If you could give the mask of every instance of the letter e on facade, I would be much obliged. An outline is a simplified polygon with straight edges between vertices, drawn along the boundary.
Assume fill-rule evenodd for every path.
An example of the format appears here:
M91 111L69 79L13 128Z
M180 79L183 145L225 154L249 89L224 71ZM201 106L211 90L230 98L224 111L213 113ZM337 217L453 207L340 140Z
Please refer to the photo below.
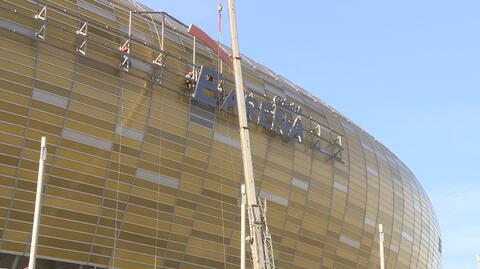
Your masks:
M217 107L217 97L216 99L218 89L217 88L218 84L218 80L222 78L221 74L217 72L202 66L198 78L195 89L192 96L195 100L213 107Z

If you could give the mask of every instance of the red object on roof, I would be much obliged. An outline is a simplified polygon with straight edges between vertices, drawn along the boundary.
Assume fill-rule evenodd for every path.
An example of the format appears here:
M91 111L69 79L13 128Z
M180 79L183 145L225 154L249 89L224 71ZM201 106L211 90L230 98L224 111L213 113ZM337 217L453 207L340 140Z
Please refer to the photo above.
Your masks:
M226 63L231 70L234 70L232 58L230 56L222 47L207 34L202 30L198 27L193 24L192 23L189 27L188 32L206 44L209 48L218 53L220 58ZM248 90L248 87L244 85L244 90Z
M229 54L215 41L202 30L198 27L193 24L189 26L188 32L203 42L210 48L215 52L217 52L222 60L233 70L233 62Z

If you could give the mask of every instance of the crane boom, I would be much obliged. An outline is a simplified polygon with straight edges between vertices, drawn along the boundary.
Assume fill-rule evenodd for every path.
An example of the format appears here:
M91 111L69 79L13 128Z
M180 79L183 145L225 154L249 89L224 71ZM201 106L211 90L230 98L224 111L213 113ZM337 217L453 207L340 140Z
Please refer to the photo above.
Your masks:
M265 209L266 203L259 203L256 194L250 145L250 141L248 125L244 100L243 82L237 32L234 0L228 0L228 6L230 25L230 30L232 46L233 68L235 80L235 85L240 137L243 165L247 203L247 209L249 221L250 233L249 241L251 250L253 269L275 269L272 250L271 239L266 222ZM243 237L241 240L245 240Z

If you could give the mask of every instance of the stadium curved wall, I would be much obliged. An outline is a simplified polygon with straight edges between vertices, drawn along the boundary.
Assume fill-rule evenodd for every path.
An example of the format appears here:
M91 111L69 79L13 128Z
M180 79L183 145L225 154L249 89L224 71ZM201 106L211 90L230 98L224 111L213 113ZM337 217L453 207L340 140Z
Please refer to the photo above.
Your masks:
M112 2L101 0L47 1L47 22L33 17L45 6L38 1L2 1L0 15L0 267L24 268L26 264L32 225L40 136L47 136L49 142L38 252L40 268L239 268L239 254L241 162L236 118L232 113L198 104L189 93L184 76L192 67L193 37L187 33L187 26L165 14L165 69L151 63L159 52L161 16L134 16L130 71L119 68L121 56L119 48L126 40L129 9L140 10L147 8L131 1ZM266 100L279 96L302 107L304 129L313 130L312 122L322 124L320 137L334 146L340 145L336 131L341 138L341 148L337 153L326 145L315 148L312 136L299 143L296 138L288 139L250 122L253 158L258 194L268 200L268 222L272 235L277 268L338 268L378 268L378 223L385 226L385 249L388 268L440 268L441 242L437 220L428 197L411 171L387 148L335 110L291 82L247 57L242 57L245 83L253 94ZM197 40L196 65L218 70L216 53ZM233 89L231 71L225 70L225 89ZM74 32L88 21L87 38ZM87 43L84 55L76 51L85 39Z

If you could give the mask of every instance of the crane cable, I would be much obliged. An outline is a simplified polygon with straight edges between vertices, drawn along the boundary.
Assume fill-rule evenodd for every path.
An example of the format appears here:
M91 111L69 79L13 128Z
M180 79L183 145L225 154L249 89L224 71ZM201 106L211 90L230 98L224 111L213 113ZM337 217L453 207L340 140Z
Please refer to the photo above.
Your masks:
M218 85L218 90L221 90L221 95L225 95L223 88L223 81L224 83L223 76L220 81L223 71L222 60L220 56L221 33L221 22L223 6L222 5L222 0L218 0L217 8L218 16L218 22L217 45L217 52L218 62L217 67L218 75L217 79ZM223 249L224 265L224 269L226 269L227 265L227 258L225 238L225 227L224 212L224 208L223 197L220 197L221 208L222 228L222 241ZM220 184L220 190L223 195L223 178Z
M223 8L221 0L219 0L218 3L217 7L218 17L218 33L217 46L217 50L218 62L219 74L222 74L223 72L223 66L222 61L220 56L221 42L221 24L222 12Z

